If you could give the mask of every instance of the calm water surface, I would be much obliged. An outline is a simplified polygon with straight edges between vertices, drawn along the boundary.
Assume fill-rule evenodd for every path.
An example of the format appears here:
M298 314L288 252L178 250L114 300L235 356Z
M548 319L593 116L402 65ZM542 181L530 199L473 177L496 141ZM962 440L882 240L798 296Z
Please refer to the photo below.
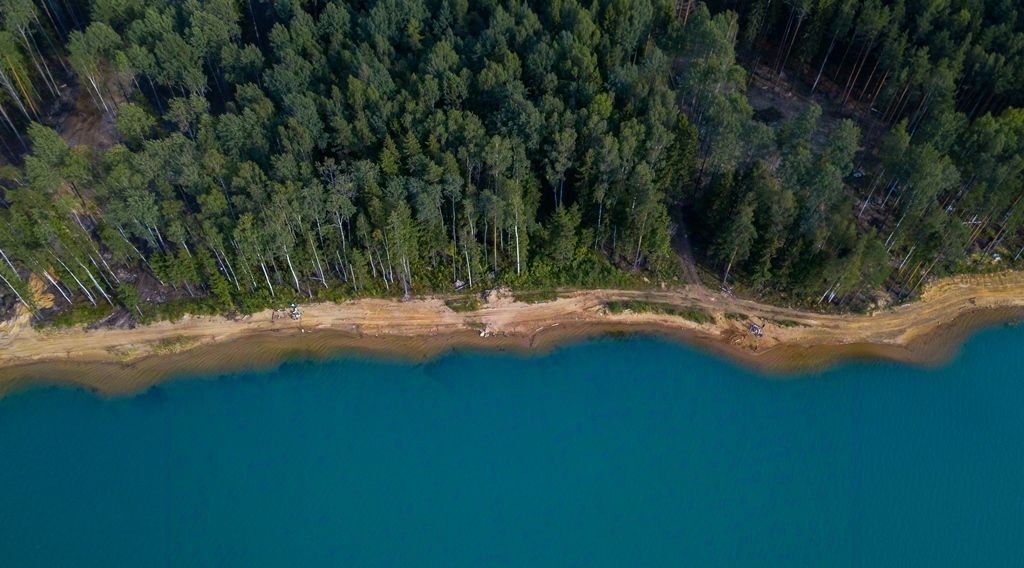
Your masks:
M931 566L1020 566L1024 561L1024 328L984 331L968 343L959 359L939 370L921 370L894 364L852 364L826 373L790 381L769 380L685 347L652 339L598 340L535 358L465 352L417 366L361 359L286 364L276 371L164 384L136 397L107 400L79 390L41 387L0 400L0 566L675 566Z

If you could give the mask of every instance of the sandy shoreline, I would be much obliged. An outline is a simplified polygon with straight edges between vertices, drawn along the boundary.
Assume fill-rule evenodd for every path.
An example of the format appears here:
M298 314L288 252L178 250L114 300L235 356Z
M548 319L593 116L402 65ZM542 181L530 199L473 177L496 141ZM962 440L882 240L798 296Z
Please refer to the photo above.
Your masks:
M167 378L272 366L284 360L299 357L322 358L353 351L394 358L421 360L455 349L492 349L540 353L555 346L609 333L644 333L681 340L763 370L785 372L820 368L847 358L882 358L918 364L936 364L952 357L961 341L973 330L1000 322L1024 319L1024 271L943 279L928 287L919 301L868 315L831 315L789 309L743 300L695 286L662 291L596 290L568 293L554 301L528 304L498 293L473 312L454 312L439 298L424 298L403 302L375 299L307 305L300 322L267 311L237 319L203 316L127 329L85 329L38 330L29 326L26 314L0 325L0 394L35 383L71 383L109 395L136 392ZM683 308L698 308L714 316L714 321L700 325L680 317L643 313L610 314L605 308L607 301L640 300ZM764 325L764 337L756 338L748 330L749 321Z

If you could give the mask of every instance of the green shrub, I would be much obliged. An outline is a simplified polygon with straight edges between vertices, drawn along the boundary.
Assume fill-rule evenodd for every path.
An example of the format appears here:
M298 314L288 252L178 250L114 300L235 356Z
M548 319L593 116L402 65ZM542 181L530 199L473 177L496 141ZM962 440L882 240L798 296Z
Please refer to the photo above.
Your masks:
M622 301L610 301L605 304L608 311L616 314L628 311L635 313L648 313L680 317L698 324L705 324L713 321L713 317L705 311L695 307L681 307L659 302L651 302L639 300L624 300Z
M58 328L92 324L109 316L113 313L115 308L105 303L94 306L86 303L76 303L69 309L64 310L37 323L41 327L49 327Z
M456 312L472 312L478 310L482 305L479 297L475 295L453 298L445 300L445 304L452 310Z

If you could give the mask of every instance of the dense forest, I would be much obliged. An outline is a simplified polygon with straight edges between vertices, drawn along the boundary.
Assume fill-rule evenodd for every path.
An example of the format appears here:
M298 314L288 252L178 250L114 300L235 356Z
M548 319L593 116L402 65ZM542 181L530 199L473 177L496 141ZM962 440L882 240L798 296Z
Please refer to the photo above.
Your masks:
M19 302L47 319L82 321L118 311L142 320L190 312L244 312L301 299L477 291L502 285L518 289L704 281L744 294L821 308L856 309L909 297L930 277L966 270L989 270L1019 262L1024 248L1024 151L1024 9L1014 0L753 0L749 2L666 0L0 0L0 286L7 309ZM55 298L53 307L39 305L40 291Z

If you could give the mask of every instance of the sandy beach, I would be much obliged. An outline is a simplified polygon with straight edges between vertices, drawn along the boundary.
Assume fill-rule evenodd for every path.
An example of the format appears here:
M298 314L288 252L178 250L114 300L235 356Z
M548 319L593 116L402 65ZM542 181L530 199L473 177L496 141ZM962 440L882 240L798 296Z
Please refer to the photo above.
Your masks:
M566 292L557 299L538 303L519 302L510 293L492 292L476 311L455 312L438 296L405 301L374 299L304 305L300 321L270 310L238 318L189 316L177 322L164 322L128 329L35 329L25 312L0 325L0 394L33 383L71 383L109 395L134 392L174 376L266 367L297 357L324 357L352 352L420 361L456 348L489 349L540 352L565 343L611 333L646 333L682 340L768 372L787 372L820 368L846 358L883 358L917 364L937 364L953 356L960 342L975 328L1024 318L1024 272L1006 272L990 275L960 276L936 281L914 302L864 315L831 315L767 305L694 286L660 290L595 290ZM712 316L712 321L699 324L679 316L650 313L610 313L607 302L635 300L683 309L697 308ZM749 330L752 322L764 328L760 338Z

